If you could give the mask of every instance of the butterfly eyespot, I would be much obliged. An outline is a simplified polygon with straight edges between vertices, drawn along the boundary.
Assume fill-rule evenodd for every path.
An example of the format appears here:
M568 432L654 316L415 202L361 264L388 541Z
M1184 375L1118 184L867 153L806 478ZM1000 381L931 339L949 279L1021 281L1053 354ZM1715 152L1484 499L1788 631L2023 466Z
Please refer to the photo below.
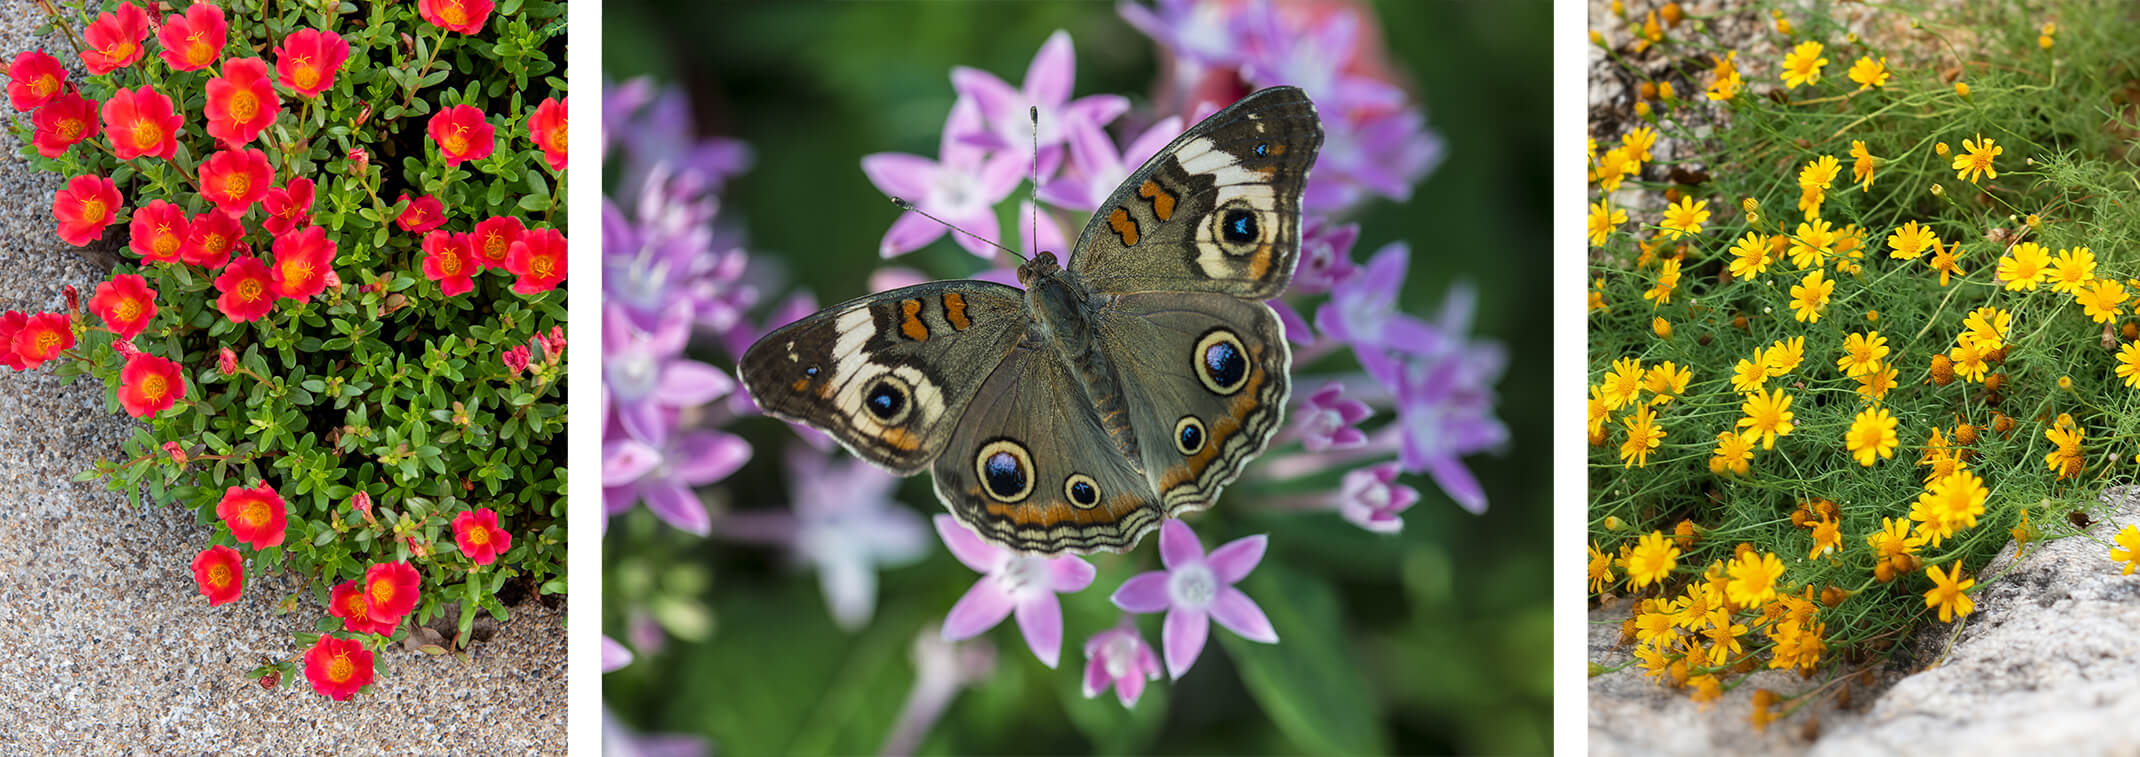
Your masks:
M809 377L816 377L821 370L816 366L812 366L805 369L804 374Z
M1260 229L1254 211L1238 208L1226 210L1221 221L1220 231L1224 241L1231 245L1246 245L1257 241L1260 237Z
M1194 416L1184 416L1177 422L1174 433L1177 450L1184 455L1193 455L1202 450L1206 442L1206 436L1203 423Z
M1065 481L1065 495L1074 506L1083 509L1088 509L1096 506L1099 501L1099 492L1096 482L1089 476L1082 474L1074 474Z
M976 472L984 491L992 498L1003 503L1015 503L1025 500L1033 490L1033 472L1029 454L1022 445L1008 439L999 439L983 445L976 456Z
M1214 329L1203 336L1196 344L1192 356L1198 378L1207 389L1221 396L1230 395L1240 390L1247 380L1249 368L1246 352L1238 338L1230 330Z
M878 422L888 426L900 424L904 421L911 407L911 391L905 382L893 376L885 375L876 379L863 394L863 405Z
M1266 143L1259 143L1254 149L1255 154L1260 157L1266 157L1269 153L1269 145Z

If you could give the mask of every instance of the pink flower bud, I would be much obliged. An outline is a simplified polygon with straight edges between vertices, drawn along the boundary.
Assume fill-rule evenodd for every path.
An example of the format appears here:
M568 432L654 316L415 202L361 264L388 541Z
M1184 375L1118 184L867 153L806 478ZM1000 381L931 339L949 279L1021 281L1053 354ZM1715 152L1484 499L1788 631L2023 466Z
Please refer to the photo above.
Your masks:
M512 375L516 377L529 366L530 352L526 345L519 345L504 352L502 356L502 361Z
M68 312L78 318L80 309L79 306L79 294L77 288L70 284L63 286L63 296Z
M163 448L175 464L183 465L187 462L188 456L182 447L176 441L167 441L163 444Z
M335 270L329 269L325 274L323 278L326 287L338 291L342 288L343 284Z
M131 339L124 339L120 340L115 340L112 344L114 351L122 357L130 359L140 353L139 349L134 345Z
M238 369L237 361L234 351L227 347L220 349L218 357L218 367L221 373L226 376L234 375Z
M413 556L420 557L428 556L428 550L411 535L406 535L404 538L410 549Z
M369 162L368 152L364 149L359 147L350 149L347 158L351 164L355 173L363 174L368 168Z
M281 676L280 671L271 671L259 678L259 683L263 689L272 689L279 684Z

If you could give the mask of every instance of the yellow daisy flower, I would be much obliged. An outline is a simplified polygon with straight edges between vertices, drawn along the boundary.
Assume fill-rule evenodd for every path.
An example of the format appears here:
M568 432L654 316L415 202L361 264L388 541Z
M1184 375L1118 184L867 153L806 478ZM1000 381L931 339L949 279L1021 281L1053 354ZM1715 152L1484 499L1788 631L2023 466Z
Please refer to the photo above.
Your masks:
M1764 361L1770 377L1786 375L1797 368L1803 361L1805 339L1802 335L1772 342L1764 356Z
M1897 259L1917 259L1927 247L1937 250L1940 246L1940 242L1929 227L1922 226L1914 219L1899 227L1887 239L1887 244L1890 249L1890 257Z
M1654 425L1655 412L1647 407L1642 407L1622 420L1628 435L1618 451L1625 467L1646 467L1647 454L1658 447L1666 434L1665 430Z
M1727 596L1734 604L1745 607L1758 605L1776 596L1773 584L1781 577L1783 566L1780 559L1773 553L1758 555L1747 553L1734 560L1729 569L1730 579L1726 585Z
M2005 345L2004 339L2011 331L2011 315L2008 311L1995 307L1987 306L1972 310L1964 320L1965 331L1958 337L1958 342L1987 352L1996 350Z
M1673 292L1681 277L1681 264L1679 258L1666 258L1660 266L1657 284L1643 294L1643 299L1653 301L1653 307L1669 303Z
M1821 56L1824 48L1821 43L1810 41L1799 43L1784 59L1781 78L1787 85L1787 89L1794 89L1802 85L1814 84L1818 82L1821 70L1829 61Z
M1848 336L1844 346L1844 355L1837 360L1838 370L1850 377L1857 377L1877 371L1881 367L1883 359L1891 353L1886 338L1876 331L1854 333Z
M1691 369L1677 366L1672 361L1665 361L1649 369L1645 376L1645 389L1655 395L1649 403L1653 405L1662 404L1684 394L1691 380Z
M1627 149L1630 156L1639 161L1649 162L1652 158L1651 149L1654 145L1658 137L1656 130L1648 126L1644 126L1633 129L1622 137L1623 146Z
M1601 198L1597 203L1591 204L1587 222L1590 245L1594 247L1601 246L1618 225L1627 221L1628 216L1625 210L1610 208L1607 201Z
M1789 409L1793 397L1779 389L1754 391L1742 404L1741 409L1744 415L1735 426L1748 428L1749 433L1759 437L1764 450L1772 449L1776 437L1789 435L1794 428L1794 413Z
M1840 526L1836 521L1824 518L1813 528L1813 546L1808 555L1808 559L1816 559L1824 554L1833 552L1840 548L1841 541Z
M1854 158L1853 167L1853 175L1855 180L1861 184L1861 191L1868 190L1874 180L1874 173L1878 160L1870 154L1862 141L1858 140L1852 140L1850 154Z
M1861 466L1870 467L1880 458L1892 458L1898 440L1895 432L1897 421L1885 408L1875 408L1859 412L1845 436L1846 449L1851 452Z
M1602 379L1600 385L1603 398L1611 410L1617 410L1636 401L1642 386L1644 371L1639 361L1631 357L1624 357L1614 361L1610 369Z
M2034 242L2023 242L2013 248L2009 254L2001 257L1997 267L1997 277L2005 282L2004 288L2010 291L2025 290L2035 290L2048 272L2049 250Z
M1974 382L1981 382L1988 369L1983 353L1989 350L1966 344L1959 344L1950 350L1947 356L1951 362L1954 373L1965 381Z
M1978 183L1978 177L1997 179L1997 173L1993 165L1994 158L2003 153L2003 148L1997 147L1992 139L1982 137L1979 132L1974 140L1965 139L1963 143L1964 154L1958 155L1953 160L1952 168L1957 169L1957 179L1967 179L1973 184Z
M1765 385L1765 381L1769 376L1766 364L1758 358L1754 360L1740 359L1733 371L1732 385L1734 390L1742 393L1758 391ZM2140 388L2140 379L2128 380L2128 383ZM2136 352L2136 356L2140 356L2140 352Z
M2114 538L2118 547L2114 547L2109 551L2112 561L2125 563L2120 575L2131 575L2140 565L2140 526L2128 525Z
M1603 192L1615 191L1624 178L1640 174L1641 162L1628 154L1624 146L1609 150L1599 158L1591 178Z
M1771 246L1770 236L1750 230L1730 250L1732 257L1728 269L1732 276L1740 280L1749 280L1764 272L1773 260L1769 254Z
M1935 238L1934 243L1934 256L1930 263L1933 269L1940 272L1940 283L1943 288L1948 285L1950 276L1962 276L1968 273L1958 265L1958 257L1963 251L1961 244L1958 240L1949 248L1940 248Z
M1681 552L1677 546L1666 539L1661 532L1653 531L1640 538L1637 545L1627 558L1626 569L1631 588L1639 590L1653 583L1661 583L1670 575L1676 566L1676 561Z
M1975 584L1974 579L1960 579L1960 568L1957 564L1951 572L1943 572L1939 566L1927 567L1927 576L1933 580L1935 587L1925 593L1925 599L1927 608L1937 608L1942 622L1951 622L1954 617L1969 615L1973 610L1973 602L1965 592Z
M2128 342L2121 346L2117 355L2117 365L2115 369L2115 375L2121 377L2128 388L2140 389L2140 342Z
M1791 239L1790 255L1794 264L1800 269L1817 268L1824 266L1828 256L1832 254L1837 235L1827 221L1816 218L1798 225L1796 233Z
M2093 280L2096 267L2096 258L2088 247L2077 247L2071 250L2060 249L2050 264L2048 276L2051 287L2054 291L2070 294L2077 294L2083 285Z
M1696 201L1690 196L1681 198L1680 202L1667 208L1661 225L1664 230L1659 235L1666 239L1678 239L1683 233L1691 235L1700 233L1703 222L1711 215L1706 209L1706 201Z
M1743 80L1735 66L1736 51L1728 51L1724 58L1711 57L1715 64L1711 77L1711 81L1706 91L1707 98L1714 101L1727 101L1736 97L1743 88Z
M1897 386L1898 372L1891 366L1881 364L1875 366L1871 372L1855 377L1860 385L1856 391L1874 400L1882 400L1887 392Z
M1884 86L1890 76L1883 57L1877 61L1869 56L1864 56L1854 63L1848 73L1850 79L1860 84L1859 91Z
M1588 549L1589 555L1587 571L1591 593L1600 593L1615 580L1611 571L1612 561L1611 555L1601 552L1596 543L1592 542Z
M1713 451L1713 456L1709 461L1709 468L1714 474L1723 475L1727 473L1735 475L1746 475L1750 469L1750 460L1752 455L1753 439L1747 435L1734 431L1718 432L1716 446Z
M1589 394L1586 404L1586 419L1589 436L1593 444L1597 444L1603 437L1605 424L1611 419L1610 409L1602 395L1601 390L1598 386L1588 387Z
M1834 282L1823 278L1823 270L1814 270L1803 279L1801 284L1793 285L1790 290L1795 319L1802 322L1817 323L1825 309L1835 286Z
M2107 324L2113 322L2120 316L2122 306L2127 298L2123 285L2113 280L2093 280L2084 285L2075 295L2075 300L2083 306L2085 315L2089 316L2094 322Z

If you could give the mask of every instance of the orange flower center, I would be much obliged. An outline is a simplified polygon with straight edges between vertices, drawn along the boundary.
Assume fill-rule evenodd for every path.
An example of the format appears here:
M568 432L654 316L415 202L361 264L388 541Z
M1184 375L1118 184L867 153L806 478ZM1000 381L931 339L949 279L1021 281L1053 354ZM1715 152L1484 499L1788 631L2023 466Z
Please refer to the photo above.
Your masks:
M127 298L121 300L115 308L115 314L120 321L131 321L139 318L143 310L141 301L136 298Z
M196 32L188 37L188 44L184 56L190 66L204 66L213 61L216 51L207 44L203 33Z
M231 573L228 566L220 563L211 566L207 572L208 581L211 587L218 589L225 588L231 584Z
M467 152L469 145L469 140L466 135L466 127L455 126L442 144L442 149L451 154L458 155Z
M174 255L182 245L182 240L167 225L158 227L152 242L152 249L159 258L168 258ZM211 235L211 240L215 239Z
M264 289L261 281L257 279L248 279L240 282L236 290L241 300L249 302L260 299Z
M225 193L227 198L234 200L243 198L250 189L250 177L242 173L234 173L225 179Z
M314 272L312 267L308 262L300 260L290 260L283 263L281 267L284 279L288 283L293 286L299 286L310 281Z
M488 545L491 541L491 537L489 529L478 525L470 530L469 539L472 544L478 547Z
M317 66L312 63L310 57L297 57L292 78L294 85L299 89L312 89L318 84L321 77Z
M167 383L164 377L160 375L151 375L143 378L141 385L141 391L145 399L153 402L162 400L168 391Z
M56 130L61 137L70 142L78 139L83 132L85 125L83 120L78 118L65 118L58 123Z
M57 76L50 74L45 74L33 80L31 86L34 93L39 97L48 97L54 94L59 90L61 85Z
M354 677L356 666L346 653L335 655L328 663L326 673L328 679L335 683L345 683Z
M550 146L560 153L566 153L569 143L567 122L561 119L555 127L549 132Z
M211 257L223 253L229 245L229 240L221 234L209 233L203 238L203 247Z
M349 597L345 604L349 619L354 621L361 620L368 620L368 606L363 595L359 594L349 595Z
M465 25L468 19L464 6L459 2L448 2L439 12L442 19L446 21L448 25L458 26Z
M61 336L57 331L46 330L38 333L34 341L37 347L37 354L49 355L55 353L61 342Z
M414 226L423 225L425 218L425 214L423 210L417 207L412 206L406 213L409 225Z
M554 262L549 256L536 256L530 262L530 270L537 278L548 278L554 270Z
M265 501L257 499L248 502L241 511L241 518L250 526L254 528L266 527L271 521L272 514L268 505Z
M234 120L242 122L248 122L254 119L259 113L259 105L257 97L249 91L240 91L233 94L227 105L227 110Z
M372 582L369 591L372 603L376 605L383 605L389 603L395 597L395 588L390 581L382 579Z
M493 232L485 236L483 246L485 257L490 260L495 261L501 260L509 254L509 244L502 233Z
M131 133L134 146L137 150L148 150L159 145L164 140L164 129L159 125L145 118L137 118L131 126Z
M136 44L131 41L121 41L114 44L102 53L114 63L125 60L133 55L136 50Z
M462 271L462 262L459 255L451 252L441 253L439 265L441 271L447 276L456 276Z
M104 221L108 211L105 203L101 199L85 198L80 201L80 215L85 223L96 223Z

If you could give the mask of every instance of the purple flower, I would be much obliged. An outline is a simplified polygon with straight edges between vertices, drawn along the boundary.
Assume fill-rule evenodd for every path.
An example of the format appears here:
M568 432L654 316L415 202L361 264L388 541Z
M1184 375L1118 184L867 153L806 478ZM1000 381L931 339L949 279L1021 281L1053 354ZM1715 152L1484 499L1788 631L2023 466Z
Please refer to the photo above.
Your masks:
M992 628L1015 611L1019 628L1035 656L1050 669L1057 666L1062 636L1062 617L1057 593L1082 591L1095 577L1095 568L1074 554L1053 558L1025 555L988 543L947 514L934 515L934 527L954 556L969 568L986 575L968 590L946 616L941 637L948 641L964 640Z
M1123 0L1118 6L1118 12L1127 23L1145 34L1183 60L1187 75L1193 79L1200 67L1230 67L1238 63L1243 53L1240 36L1239 11L1245 4L1188 0L1158 0L1151 9L1131 0Z
M724 538L785 545L797 562L815 567L832 619L849 632L865 626L872 617L877 596L877 570L906 565L924 556L928 550L927 529L919 514L890 498L899 479L855 457L827 453L799 444L786 455L792 508L733 513L721 519L719 532Z
M1301 87L1317 104L1318 110L1341 119L1358 110L1385 111L1403 107L1407 98L1403 91L1390 83L1348 71L1365 45L1361 38L1361 18L1350 8L1337 6L1321 17L1312 29L1300 29L1302 13L1285 13L1274 7L1269 12L1245 14L1241 20L1250 52L1243 61L1244 77L1260 86L1291 85Z
M606 518L618 515L643 500L659 518L675 527L697 535L707 535L711 519L693 489L727 478L752 456L748 442L722 431L690 430L670 434L664 443L651 444L605 435L602 479Z
M1394 482L1400 468L1394 461L1349 471L1342 480L1338 503L1341 516L1366 530L1384 533L1395 533L1402 529L1400 514L1418 500L1420 494L1412 487Z
M1483 512L1487 504L1483 490L1459 458L1506 444L1509 431L1494 414L1496 399L1494 387L1507 365L1503 346L1493 341L1466 342L1465 338L1476 297L1468 287L1458 286L1447 295L1439 322L1433 326L1438 332L1438 347L1419 355L1411 355L1370 372L1396 395L1397 425L1403 438L1400 459L1407 472L1428 473L1459 505L1474 513Z
M1090 699L1112 686L1124 708L1134 708L1148 681L1158 680L1161 668L1159 658L1144 639L1130 616L1125 615L1117 626L1092 636L1084 645L1084 653L1088 660L1083 681L1083 695Z
M661 320L651 334L634 327L627 318L614 314L604 318L603 361L604 386L610 398L606 406L628 435L651 444L662 444L669 432L669 421L680 409L707 403L731 392L735 382L724 372L708 364L684 358L681 354L689 335L690 321L682 316L687 304L679 303L670 309L676 315Z
M1170 678L1179 679L1195 661L1207 640L1209 620L1214 620L1243 638L1263 643L1277 643L1278 637L1261 608L1233 585L1251 572L1262 559L1268 536L1260 534L1231 541L1212 551L1207 558L1194 532L1183 521L1169 518L1161 528L1160 555L1167 570L1142 573L1124 582L1111 597L1114 605L1133 614L1167 611L1162 630L1163 653Z
M642 330L656 330L664 317L675 317L680 304L683 318L707 324L717 330L726 329L756 302L756 290L739 281L750 260L740 248L717 249L713 233L717 206L706 179L699 174L673 172L666 164L652 166L630 217L619 206L605 202L603 218L603 288L605 312L621 314Z
M605 158L611 141L620 149L619 200L629 203L635 199L628 193L640 189L655 166L666 164L674 174L696 174L710 192L717 192L727 179L748 170L754 158L748 146L734 139L699 137L691 112L689 96L678 87L655 87L648 78L640 78L606 89L602 110Z
M1308 215L1305 220L1302 236L1300 261L1287 292L1297 294L1320 294L1329 292L1335 285L1350 278L1358 269L1349 257L1359 234L1358 224L1335 224L1318 215Z
M982 112L972 99L962 97L954 104L943 131L938 161L903 153L877 153L862 158L862 169L877 189L912 203L920 210L941 219L941 223L911 210L901 214L880 242L880 255L891 257L909 252L931 243L947 232L946 223L989 240L984 242L963 233L953 233L954 241L977 256L991 259L996 251L988 242L1001 242L994 205L1009 196L1024 176L1027 166L1025 157L1005 152L990 158L986 149L962 142L956 135L980 130Z
M963 66L953 68L952 83L963 99L975 102L986 125L964 125L956 130L947 124L946 137L956 136L965 143L1014 158L1022 169L1036 167L1041 178L1051 177L1060 163L1060 146L1072 123L1083 122L1094 126L1105 125L1129 109L1128 99L1118 95L1094 95L1070 101L1075 75L1075 57L1071 37L1060 29L1048 38L1029 65L1021 88L1015 89L992 73ZM1029 151L1036 140L1041 152L1036 156ZM1031 110L1038 109L1037 126Z
M1399 311L1395 300L1403 284L1408 263L1408 246L1402 241L1390 243L1379 250L1360 273L1346 278L1332 289L1330 299L1317 310L1315 325L1324 336L1352 345L1362 365L1371 373L1386 371L1391 362L1390 351L1424 354L1439 349L1441 336L1420 319Z
M1074 172L1068 172L1038 189L1039 199L1056 206L1077 211L1094 211L1137 168L1183 132L1180 118L1170 116L1158 122L1118 153L1112 141L1099 125L1081 120L1066 125Z
M1354 426L1372 414L1371 408L1364 402L1343 398L1344 388L1342 382L1331 381L1305 400L1295 412L1293 426L1301 436L1303 446L1308 452L1318 453L1334 449L1349 449L1364 446L1367 442L1366 434Z
M612 672L628 665L633 661L633 655L631 651L607 635L601 635L601 673Z
M1303 206L1311 213L1339 214L1357 206L1371 195L1379 195L1401 203L1409 199L1411 188L1437 168L1446 151L1441 135L1426 129L1424 115L1415 108L1375 116L1325 121L1326 139L1303 195Z

